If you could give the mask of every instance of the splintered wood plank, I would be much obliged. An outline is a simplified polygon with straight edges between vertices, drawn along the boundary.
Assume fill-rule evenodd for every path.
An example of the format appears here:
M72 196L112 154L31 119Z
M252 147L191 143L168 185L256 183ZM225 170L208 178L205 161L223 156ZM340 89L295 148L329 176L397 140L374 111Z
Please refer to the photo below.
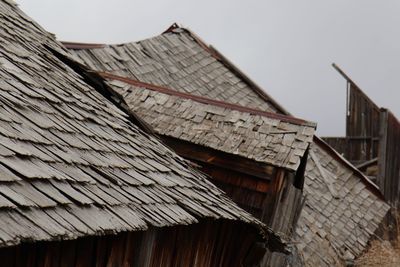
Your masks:
M42 181L36 181L32 183L33 188L34 187L41 192L58 203L62 205L72 204L72 201L70 200L57 190L51 183Z
M21 195L14 191L7 185L2 184L1 186L0 184L0 193L5 196L13 202L21 206L29 207L36 206L38 205L33 202L33 201L26 197L22 195Z
M68 221L57 213L56 210L57 209L46 209L44 211L48 217L55 221L65 229L68 236L68 238L77 238L81 233L79 227L78 229L74 227L72 223Z
M52 167L67 176L71 178L70 179L75 181L82 182L95 183L96 181L89 175L84 172L76 166L62 163L54 163L56 164L52 164Z
M118 206L110 208L109 207L109 212L115 214L121 219L129 225L135 230L143 230L147 229L147 225L145 221L143 220L141 215L139 212L135 211L136 209L132 207L128 206Z
M140 190L136 187L132 187L124 186L125 187L121 187L124 191L128 193L131 197L135 199L141 203L145 203L147 204L154 203L154 201Z
M58 204L39 191L29 183L27 182L22 182L20 183L15 183L9 186L14 192L31 200L40 207L44 208L53 207L54 207Z
M56 188L67 197L71 198L77 202L81 204L86 205L94 203L93 200L89 199L89 198L73 188L69 183L65 182L57 182L51 181L51 182L55 188Z
M58 208L54 209L54 212L65 221L67 222L80 233L84 235L91 235L95 233L93 229L88 225L73 214L71 207L67 207L63 208ZM51 212L48 216L52 216ZM54 216L55 219L58 216Z
M16 208L17 206L2 195L0 195L0 207L3 208Z
M7 215L3 213L1 217L6 217L2 220L3 224L1 225L2 229L7 229L7 232L11 233L22 240L51 240L51 236L43 229L30 220L20 213L16 211L7 212ZM4 225L8 223L8 226Z
M5 182L13 181L17 181L22 180L21 178L11 171L6 167L0 164L0 181L7 181Z
M104 233L114 234L118 232L127 230L127 225L124 223L114 215L112 215L105 210L94 206L88 207L75 207L69 210L72 214L78 218L87 225L98 233L106 234Z
M155 184L154 183L154 181L150 179L141 173L137 171L132 168L128 168L130 169L124 169L123 172L127 174L129 176L133 177L133 179L137 180L141 183L145 185Z
M46 214L43 210L35 209L30 209L30 210L23 213L22 215L34 224L42 229L54 238L58 238L65 237L69 235L68 229L65 228L59 223Z
M112 179L117 180L121 180L127 184L132 185L140 185L143 183L131 175L128 174L120 169L116 168L101 168L100 171L108 177L115 177Z
M15 154L15 152L9 149L2 145L0 145L0 155L3 156L14 156Z

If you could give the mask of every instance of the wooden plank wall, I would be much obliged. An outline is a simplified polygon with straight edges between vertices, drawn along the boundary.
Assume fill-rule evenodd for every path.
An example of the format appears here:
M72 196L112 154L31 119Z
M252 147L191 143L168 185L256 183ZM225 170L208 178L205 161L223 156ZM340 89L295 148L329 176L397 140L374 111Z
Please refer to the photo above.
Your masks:
M282 234L289 240L294 232L298 217L300 214L302 203L302 190L294 186L296 176L292 173L287 172L282 169L276 169L273 176L267 179L263 179L215 166L208 166L203 164L202 170L211 176L214 184L226 192L228 196L236 202L240 206L268 225L273 230ZM281 253L274 253L267 251L260 266L284 266L288 256Z
M392 113L385 109L381 109L375 104L353 83L348 81L348 91L346 125L346 137L327 137L323 139L351 162L356 165L378 158L378 172L377 183L388 202L395 207L399 207L400 202L400 123Z
M380 122L381 128L380 149L381 153L378 159L378 173L379 171L377 182L386 199L393 206L399 208L400 200L399 202L400 196L400 123L390 111L382 109Z
M354 164L357 165L373 159L378 156L379 144L379 131L380 109L374 102L353 83L349 81L348 84L347 100L346 115L346 137L324 137L323 139L331 146L340 153L347 159Z
M7 267L123 267L138 266L142 267L165 266L183 267L192 266L253 266L252 259L247 256L252 249L258 236L255 229L239 222L229 221L208 221L199 224L187 226L179 226L164 228L156 228L143 232L124 233L113 236L88 237L70 241L28 243L13 247L0 249L1 267Z
M380 110L378 106L365 94L355 85L353 83L349 83L347 114L346 119L346 137L379 137L379 128Z
M213 183L217 185L221 189L236 203L241 207L251 213L257 218L261 219L265 224L270 225L271 224L274 204L276 197L275 189L276 185L272 184L273 178L264 179L216 166L202 163L202 171L210 175Z
M196 164L200 170L207 174L212 178L212 182L227 194L233 201L272 228L273 230L282 234L289 240L294 232L294 228L297 222L297 218L301 210L301 199L304 180L304 172L307 156L303 157L300 170L297 176L283 169L275 167L238 156L217 151L200 146L191 144L187 142L174 140L170 138L164 138L162 139L181 156L190 160ZM264 257L262 266L282 266L286 259L285 255L278 253L268 253Z
M293 235L302 206L302 190L297 188L293 185L295 182L296 176L292 173L288 173L281 170L278 174L280 177L281 185L277 192L278 194L274 209L274 213L272 217L271 227L274 231L282 233L289 237ZM274 253L268 252L264 258L261 266L286 266L285 261L286 263L287 258L285 254L279 253Z

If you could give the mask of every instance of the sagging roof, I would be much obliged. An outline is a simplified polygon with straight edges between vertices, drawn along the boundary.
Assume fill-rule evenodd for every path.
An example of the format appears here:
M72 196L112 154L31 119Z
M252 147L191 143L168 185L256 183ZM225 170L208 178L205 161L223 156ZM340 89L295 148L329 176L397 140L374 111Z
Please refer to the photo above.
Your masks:
M90 67L98 71L110 72L128 79L133 79L148 83L163 85L178 91L194 94L264 111L291 115L283 107L266 94L261 96L259 87L255 86L242 72L234 71L235 67L224 57L214 49L206 46L188 30L173 26L162 35L139 42L122 45L106 45L102 48L96 48L88 49L77 42L73 48L71 43L67 44L71 51ZM307 240L299 239L299 248L303 252L309 266L313 266L311 259L315 258L328 260L321 260L322 266L330 266L325 262L333 262L344 259L343 251L348 250L347 257L359 256L361 251L366 248L365 240L369 240L377 228L377 223L382 221L389 208L383 199L382 195L374 184L345 159L319 138L315 135L312 147L314 157L308 157L308 168L305 174L308 185L304 189L304 194L306 198L305 211L300 217L298 227L300 232ZM180 57L176 50L184 50L188 43L195 47L200 44L201 51L218 62L225 71L217 72L215 78L209 79L207 72L198 72L198 68L186 64L185 57ZM179 69L179 78L188 81L183 84L168 82L160 82L159 77L170 76L175 77L173 73L166 73L162 68L165 60L172 63L164 66ZM343 227L343 231L333 226L343 220L347 222L354 222L361 240L353 241L346 240L349 230ZM374 218L367 217L362 220L357 220L359 213L353 214L356 208L365 211L365 207L352 199L359 199L359 193L369 206L369 213L362 214L375 214ZM146 60L144 64L133 63L140 53L135 51L152 51L152 55L142 56ZM241 89L239 94L235 86L229 85L233 74L234 80L239 79L238 84L245 84ZM317 201L322 194L329 199L335 199L334 206L325 205L326 200ZM218 93L220 89L213 85L218 78L219 84L227 84L222 93ZM160 68L152 67L151 75L147 75L148 69L147 61ZM176 46L166 45L161 41L166 39L175 42ZM321 239L320 232L322 227L327 234ZM358 242L355 249L348 249L354 242ZM368 222L369 227L362 227L364 219ZM238 95L244 95L245 100L239 101ZM321 247L330 248L331 253L327 250L320 249ZM347 192L343 196L334 192ZM202 81L201 86L197 86L198 79ZM194 86L201 89L186 89ZM185 40L182 45L177 39ZM190 80L195 75L196 79Z
M373 177L388 202L393 206L397 205L400 185L399 182L399 156L400 145L399 141L400 137L400 123L393 113L384 108L379 108L349 77L345 72L333 63L333 67L347 80L347 97L346 136L342 137L326 138L327 141L338 147L338 149L348 159L361 167L364 167L364 171ZM375 161L375 166L371 168L367 168L368 165L373 165Z
M157 87L132 80L124 79L111 75L103 74L105 78L111 78L109 83L118 93L122 95L129 108L151 126L159 134L175 138L228 153L237 155L260 162L294 171L299 167L301 159L312 141L316 124L292 117L256 110L192 95L185 94L166 88Z
M382 198L377 187L372 182L366 183L359 177L364 175L355 168L351 168L336 158L342 157L317 137L311 147L309 159L307 163L304 189L306 200L296 230L295 241L300 252L303 256L307 266L341 266L344 259L351 260L360 255L367 247L369 241L379 226L390 207Z
M224 101L229 97L231 103L277 113L287 112L275 101L216 50L206 44L191 31L175 24L162 34L142 41L113 45L64 42L62 43L86 65L92 69L108 72L119 76L132 78L136 80L170 88L178 91Z
M49 34L23 13L10 1L0 1L0 93L0 247L14 245L26 241L73 239L81 236L143 230L152 227L193 224L204 218L225 219L248 223L256 227L262 232L266 230L258 221L231 201L202 174L190 168L182 159L152 136L145 133L132 123L129 116L86 83L81 76L55 56L54 51L68 57L68 52Z

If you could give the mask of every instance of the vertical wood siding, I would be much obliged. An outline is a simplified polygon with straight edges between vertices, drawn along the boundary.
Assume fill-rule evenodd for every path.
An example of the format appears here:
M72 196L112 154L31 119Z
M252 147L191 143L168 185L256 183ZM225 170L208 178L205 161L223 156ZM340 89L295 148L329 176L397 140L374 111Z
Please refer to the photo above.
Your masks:
M1 267L110 267L129 267L133 266L144 267L166 267L170 266L179 267L196 266L200 267L229 266L254 266L245 263L255 259L247 258L258 236L255 229L249 229L248 225L231 221L209 221L198 224L187 226L178 226L166 228L156 228L143 232L132 232L111 236L87 237L69 241L27 243L17 246L0 249Z
M379 171L377 183L386 198L392 206L399 208L400 188L400 124L393 114L390 111L382 109L381 114L380 154L378 160L378 171Z

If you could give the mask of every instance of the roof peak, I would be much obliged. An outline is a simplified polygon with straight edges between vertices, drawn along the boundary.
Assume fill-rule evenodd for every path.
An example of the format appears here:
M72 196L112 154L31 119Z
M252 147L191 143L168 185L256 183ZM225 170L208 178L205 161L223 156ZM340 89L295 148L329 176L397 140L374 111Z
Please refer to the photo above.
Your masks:
M185 33L189 35L194 41L212 57L221 63L229 70L233 73L241 80L246 83L253 92L264 101L275 108L279 114L291 115L289 112L266 92L255 82L251 79L241 70L221 53L214 47L210 45L203 40L196 34L188 28L184 27L179 24L175 22L159 35L155 36L156 37L165 34L172 33L176 34L181 33ZM98 49L104 48L108 46L119 46L128 44L133 43L139 43L153 38L155 37L150 37L138 41L128 42L117 44L84 43L78 42L60 41L67 48L73 50Z

